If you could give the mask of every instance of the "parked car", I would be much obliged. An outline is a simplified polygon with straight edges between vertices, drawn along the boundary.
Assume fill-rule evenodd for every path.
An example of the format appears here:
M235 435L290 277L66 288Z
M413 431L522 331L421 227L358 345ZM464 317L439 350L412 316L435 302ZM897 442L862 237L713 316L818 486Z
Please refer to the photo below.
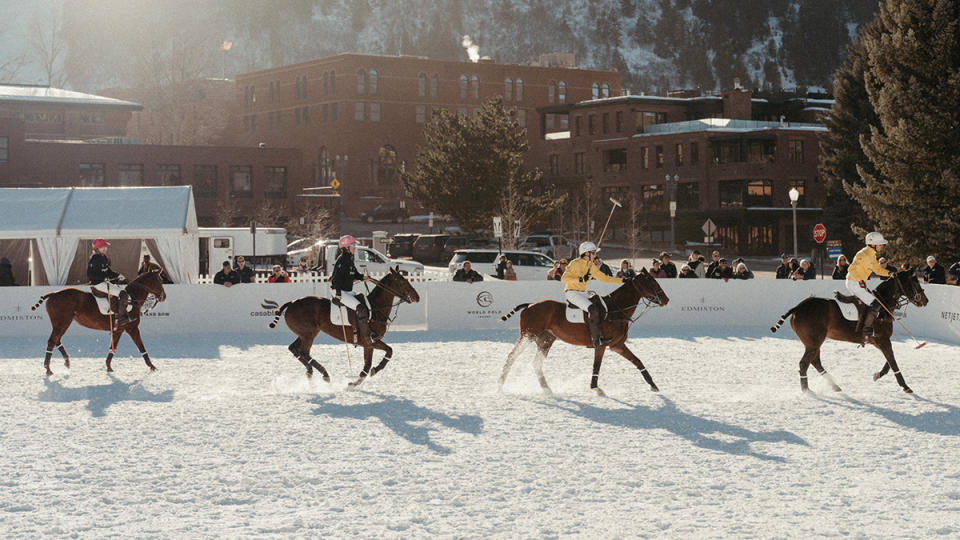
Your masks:
M361 220L368 223L372 223L376 221L382 221L400 223L406 218L405 213L405 209L401 208L398 204L380 204L375 207L369 212L362 212L360 215Z
M444 234L428 234L426 235L420 235L414 243L412 256L414 260L427 264L431 264L442 263L448 260L443 253L443 247L450 235Z
M354 254L356 267L362 273L386 273L392 268L397 268L403 275L414 274L423 274L424 266L418 262L392 260L377 250L366 246L358 245ZM288 266L294 267L299 261L300 257L306 257L316 263L311 270L330 276L335 261L338 245L338 240L321 240L312 246L287 253Z
M387 246L387 253L391 258L402 257L413 257L413 247L414 243L419 236L419 234L407 233L402 234L397 234L392 237L390 242Z
M569 259L574 257L576 249L576 244L561 235L553 234L532 234L522 238L520 244L520 249L544 254L554 259L565 258Z
M553 260L546 256L536 252L517 250L505 250L501 252L513 263L518 280L545 280L548 272L552 269ZM474 270L486 276L496 276L496 265L501 253L496 249L465 249L455 251L448 264L448 269L453 275L463 262L469 260Z

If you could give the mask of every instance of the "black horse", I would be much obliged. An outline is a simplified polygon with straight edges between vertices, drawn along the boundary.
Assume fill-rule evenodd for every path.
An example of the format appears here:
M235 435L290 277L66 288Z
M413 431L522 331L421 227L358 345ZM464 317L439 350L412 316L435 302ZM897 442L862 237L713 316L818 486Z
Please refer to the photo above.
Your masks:
M801 390L808 393L807 369L810 364L830 383L834 391L842 390L821 365L820 349L826 338L861 344L862 338L856 327L857 323L844 318L838 305L834 300L812 297L804 300L783 315L771 331L775 333L789 316L792 328L805 346L805 351L799 363ZM874 293L876 298L892 311L904 305L908 302L920 307L927 305L928 300L915 274L911 271L900 271L878 285ZM882 308L873 325L875 333L870 342L882 352L886 361L880 371L874 374L874 381L878 380L892 369L898 383L906 393L912 393L900 372L895 359L890 339L893 329L893 317Z

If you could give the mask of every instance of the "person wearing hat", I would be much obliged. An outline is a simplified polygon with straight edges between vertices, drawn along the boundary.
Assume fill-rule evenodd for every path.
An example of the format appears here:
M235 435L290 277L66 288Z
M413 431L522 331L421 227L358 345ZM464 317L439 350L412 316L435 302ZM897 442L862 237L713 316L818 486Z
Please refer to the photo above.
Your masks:
M636 273L631 266L629 259L623 259L621 262L621 266L615 277L623 279L631 279L636 277Z
M873 295L867 288L866 281L872 273L882 277L890 276L890 272L880 264L876 256L888 242L880 232L869 232L865 237L866 246L857 253L848 268L847 276L845 284L848 291L859 299L868 307L859 321L855 332L862 332L863 343L867 343L873 334L872 324L879 313L880 307Z
M18 286L15 280L12 270L12 266L9 260L5 257L0 258L0 286Z
M107 295L107 297L116 295L118 299L116 326L120 327L129 323L131 319L128 314L129 294L125 291L125 287L112 281L125 281L125 277L111 269L111 263L107 255L110 244L102 238L97 238L93 244L93 252L87 266L87 275L93 289Z
M944 267L938 263L933 255L929 255L926 259L927 266L921 271L921 276L925 283L936 284L946 284L946 271Z
M960 261L959 261L952 264L948 270L954 281L954 285L960 286Z
M567 301L587 312L588 327L594 347L599 348L609 343L611 339L601 336L600 325L602 315L600 306L592 302L586 291L587 285L592 278L607 283L623 283L623 279L615 278L602 273L594 263L597 247L594 243L588 241L580 244L578 251L580 257L569 264L562 276L561 281L566 285L564 294Z
M693 271L695 275L694 277L701 278L705 276L706 272L705 258L703 256L698 250L693 250L688 259L686 264ZM681 275L682 273L682 266L681 268Z
M694 269L692 269L689 263L686 263L681 266L680 272L678 276L679 279L686 279L697 278L699 277Z
M667 278L676 278L678 273L675 264L670 261L672 254L668 252L664 251L660 253L659 258L661 262L661 266L666 275Z
M650 275L655 278L666 278L667 276L660 259L654 258L651 262L651 268L649 272Z
M712 278L717 279L723 279L726 281L733 278L733 273L732 269L728 264L727 259L722 257L717 260L717 267L716 271L712 274Z
M217 272L214 277L213 283L222 285L229 287L242 281L240 276L233 268L230 261L224 261L222 267L221 271Z
M789 279L794 270L791 266L789 256L785 253L780 254L780 265L776 269L776 279Z
M553 279L557 281L562 281L562 277L565 272L568 265L568 259L562 259L559 261L559 265L556 271L554 272Z
M339 251L331 274L330 285L334 296L333 301L335 305L341 305L354 313L356 320L357 335L361 345L370 347L377 339L376 334L372 332L369 326L369 319L370 313L365 303L360 302L352 290L354 281L358 280L369 281L369 276L365 276L358 271L355 265L354 258L357 241L352 235L342 235L338 242Z

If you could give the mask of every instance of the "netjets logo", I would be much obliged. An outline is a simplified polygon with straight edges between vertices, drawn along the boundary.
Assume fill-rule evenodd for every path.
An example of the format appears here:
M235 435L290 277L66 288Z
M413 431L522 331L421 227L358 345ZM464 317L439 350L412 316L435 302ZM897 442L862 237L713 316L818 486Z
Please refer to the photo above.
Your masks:
M494 300L493 296L490 292L486 291L482 291L477 295L476 300L477 304L481 307L485 308L491 306Z

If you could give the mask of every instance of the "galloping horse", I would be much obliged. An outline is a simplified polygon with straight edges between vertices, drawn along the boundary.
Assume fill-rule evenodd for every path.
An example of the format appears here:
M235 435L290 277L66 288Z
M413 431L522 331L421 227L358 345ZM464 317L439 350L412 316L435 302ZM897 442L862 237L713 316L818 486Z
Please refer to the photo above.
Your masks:
M626 358L638 368L653 392L660 391L640 359L627 348L625 342L634 311L641 302L646 304L646 309L652 304L663 307L670 301L655 279L643 268L635 277L630 279L604 298L609 315L601 324L601 334L612 339L609 344L595 349L592 377L590 387L601 396L605 394L598 386L599 372L606 347ZM586 323L570 323L565 316L566 304L551 300L545 300L530 304L520 304L500 319L504 321L518 311L522 311L520 318L521 336L508 357L499 380L499 386L502 391L508 373L527 340L535 341L538 351L534 364L540 385L544 391L551 392L543 373L543 362L556 338L571 344L592 347L590 334Z
M46 309L52 325L52 331L48 339L44 365L48 376L53 374L50 364L53 349L57 347L63 357L65 367L70 368L69 356L61 343L62 337L74 320L84 327L111 332L111 344L106 360L106 370L112 372L111 362L119 339L125 331L134 342L150 370L155 372L156 368L152 363L142 341L139 330L141 308L151 295L158 301L164 301L166 297L159 271L151 271L140 275L126 286L133 308L129 313L131 322L119 328L112 328L113 317L100 312L96 300L91 292L73 288L68 288L45 294L40 299L31 309L35 310L46 300Z
M781 317L777 324L770 328L775 333L789 315L791 326L805 347L805 351L799 363L801 390L808 393L807 369L811 363L831 385L833 390L838 392L842 390L822 366L820 358L820 349L826 338L862 344L862 337L856 330L857 322L844 318L836 302L829 299L812 297L804 300ZM928 300L915 274L911 271L899 271L878 285L873 294L892 312L909 302L919 307L927 305ZM882 309L873 324L875 332L870 342L883 353L886 360L880 371L874 374L873 379L877 381L892 369L898 383L906 393L912 393L900 372L895 359L890 339L893 329L892 316Z
M330 299L307 296L286 303L275 309L275 317L268 327L275 328L282 314L289 329L299 337L287 348L306 367L307 377L311 377L314 367L322 376L324 381L329 382L330 378L324 367L309 355L314 339L321 331L342 342L355 334L353 326L334 325L330 320L331 303ZM370 329L382 339L394 317L390 316L392 309L402 303L415 303L420 301L419 295L409 282L396 268L392 268L389 274L379 281L368 297L371 315ZM384 369L392 356L392 348L381 341L376 341L370 346L364 346L364 365L358 379L349 385L356 386L362 383L367 376L372 376ZM374 349L384 350L386 354L377 367L371 367ZM398 303L394 304L395 297L399 299Z

